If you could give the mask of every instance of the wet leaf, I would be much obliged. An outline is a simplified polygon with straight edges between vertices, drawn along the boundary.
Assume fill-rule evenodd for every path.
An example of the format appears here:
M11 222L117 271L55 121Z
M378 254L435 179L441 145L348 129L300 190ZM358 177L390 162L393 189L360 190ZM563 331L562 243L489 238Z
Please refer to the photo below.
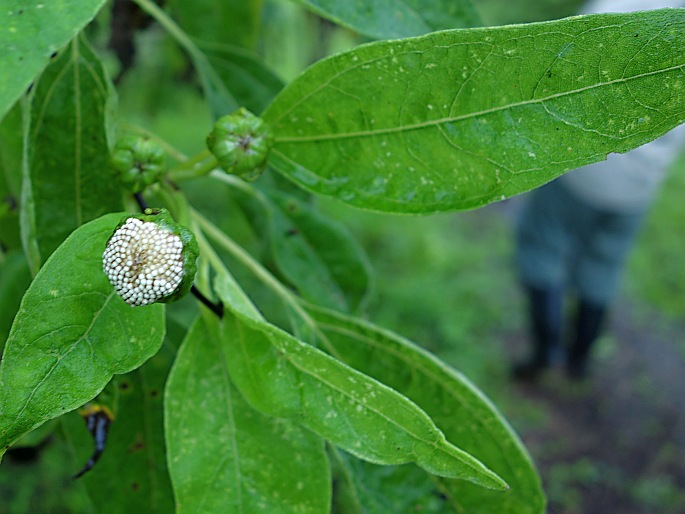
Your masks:
M128 372L138 367L158 350L164 336L164 309L160 304L133 308L116 295L102 269L102 255L107 240L123 214L106 215L79 228L60 246L40 270L24 296L7 341L0 367L0 453L19 437L48 420L79 407L97 395L114 375Z
M165 393L166 412L165 416L166 436L170 460L170 470L179 512L208 513L267 513L272 514L297 512L314 514L327 512L330 504L330 481L329 468L322 439L290 420L268 417L251 408L232 383L228 373L225 350L219 340L219 322L215 319L198 318L188 334L177 356Z
M0 14L0 69L13 71L3 74L3 79L0 83L0 120L28 87L32 81L48 63L52 55L70 41L98 12L106 0L4 0Z
M653 140L685 120L685 107L681 94L685 64L685 9L669 9L635 13L592 15L536 24L440 32L405 40L373 43L318 62L285 88L263 115L277 136L269 165L310 191L335 197L359 207L390 212L421 213L473 208L529 190L571 169L602 160L609 152L624 152Z
M476 26L480 24L480 20L471 0L368 0L364 2L357 2L345 0L297 0L302 4L323 17L350 28L361 33L377 39L395 39L421 35L432 31Z
M439 478L440 488L456 511L477 514L540 514L544 512L545 500L534 464L518 437L494 405L465 377L416 345L391 332L343 314L311 306L309 310L326 337L332 351L346 363L373 377L380 379L413 401L427 413L450 441L458 441L459 447L481 461L505 480L511 488L505 493L484 490L466 482ZM401 476L405 476L407 470L398 470Z
M108 79L97 56L82 38L76 38L46 69L34 88L31 103L30 124L27 128L22 197L22 236L33 274L75 228L106 213L121 210L122 205L119 187L110 174L108 137L109 121L108 111L113 93Z
M472 481L480 486L503 490L506 486L500 478L467 453L448 443L427 415L404 396L266 322L229 311L228 306L223 322L226 357L230 373L238 388L254 407L269 415L295 419L330 442L363 459L380 464L398 464L414 462L433 474Z

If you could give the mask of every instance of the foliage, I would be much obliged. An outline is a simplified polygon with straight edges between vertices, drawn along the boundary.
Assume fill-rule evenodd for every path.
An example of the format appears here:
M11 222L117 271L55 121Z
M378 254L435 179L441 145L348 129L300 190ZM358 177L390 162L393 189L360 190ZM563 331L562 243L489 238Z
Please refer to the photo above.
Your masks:
M141 36L165 31L178 46L165 48L168 63L190 63L207 108L206 126L194 127L185 119L180 151L125 108L114 110L115 93L100 55L86 40L101 37L106 16L83 32L103 2L66 1L12 5L0 15L4 70L23 62L22 71L0 86L0 165L3 171L0 193L13 201L1 210L0 321L5 348L0 367L0 455L14 445L38 444L56 425L47 426L38 438L32 430L57 417L66 442L81 463L87 459L85 427L73 411L90 402L107 408L113 418L106 453L82 481L96 511L216 512L219 504L227 512L381 512L393 511L541 513L545 502L537 474L524 446L494 405L464 376L412 342L362 319L371 278L364 252L343 225L318 211L314 195L325 195L364 209L410 214L475 208L533 188L568 170L650 141L685 120L680 96L685 15L681 10L593 16L517 26L425 32L480 23L470 2L367 2L368 11L355 2L301 2L319 15L373 38L419 36L369 43L315 62L286 86L257 56L269 54L272 16L282 4L174 0L167 12L149 0L114 6L128 5L128 21L148 15L156 21ZM125 211L135 212L147 199L196 233L200 251L195 292L210 309L186 299L177 306L128 307L114 292L101 269L103 247ZM227 173L209 151L200 149L210 122L243 106L260 113L274 135L266 173L252 183ZM110 148L127 132L142 134L167 149L167 172L133 199L109 165ZM120 77L141 72L121 59ZM250 152L250 137L238 131L240 149ZM422 13L417 19L399 7Z
M685 312L682 300L685 291L685 270L678 265L679 251L683 249L683 241L676 236L680 221L685 215L685 207L679 198L679 193L685 186L685 154L674 163L661 193L647 219L640 236L639 243L629 262L629 277L633 278L629 284L630 288L672 316L684 317ZM640 278L649 276L650 280L640 280ZM676 339L673 344L679 344ZM653 265L658 262L658 266Z

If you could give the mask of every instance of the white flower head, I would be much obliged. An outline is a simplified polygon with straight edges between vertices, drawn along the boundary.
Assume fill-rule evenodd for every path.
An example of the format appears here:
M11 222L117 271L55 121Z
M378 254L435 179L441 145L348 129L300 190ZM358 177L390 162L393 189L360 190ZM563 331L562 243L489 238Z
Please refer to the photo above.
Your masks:
M103 269L118 294L131 306L142 306L168 298L178 289L184 277L184 244L180 236L155 222L142 220L134 217L129 217L116 230L107 243L103 258Z

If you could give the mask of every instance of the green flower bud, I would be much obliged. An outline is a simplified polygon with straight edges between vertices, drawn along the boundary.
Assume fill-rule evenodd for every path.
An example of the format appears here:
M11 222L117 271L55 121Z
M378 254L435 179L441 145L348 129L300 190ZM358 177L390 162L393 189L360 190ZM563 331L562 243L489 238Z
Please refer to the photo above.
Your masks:
M103 269L118 294L128 303L133 306L139 306L157 302L169 303L180 299L191 289L196 272L196 261L199 253L197 243L191 231L175 222L166 209L146 209L145 214L129 215L123 218L108 241L103 256Z
M255 180L266 167L268 154L273 142L273 135L265 122L242 107L232 114L224 116L217 121L207 139L207 146L218 161L221 167L228 173L237 175L247 180Z
M112 153L111 160L115 170L119 173L122 184L134 193L141 192L148 186L158 181L165 170L165 152L157 142L145 137L128 135L121 138L116 144Z

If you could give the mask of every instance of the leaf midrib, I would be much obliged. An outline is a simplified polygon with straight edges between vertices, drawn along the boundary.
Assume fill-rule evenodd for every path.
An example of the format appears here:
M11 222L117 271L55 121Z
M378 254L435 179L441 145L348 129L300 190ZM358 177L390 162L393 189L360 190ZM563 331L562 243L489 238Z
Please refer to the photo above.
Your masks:
M453 459L457 460L463 465L474 471L475 476L486 477L494 482L497 482L493 477L489 476L485 470L478 469L476 465L468 461L465 456L471 457L478 462L480 461L466 452L452 445L444 439L430 440L425 439L394 420L379 410L362 402L355 396L340 388L335 384L327 380L322 376L296 362L287 348L275 343L275 345L281 349L289 362L301 372L310 376L334 391L349 399L355 404L375 414L389 424L394 426L414 439L414 440L422 442L438 451L447 455ZM361 375L377 383L377 387L386 388L391 391L393 390L376 381L375 379ZM303 343L299 343L308 350L313 348ZM448 452L446 448L451 448L454 452ZM415 462L419 463L422 459L416 458ZM436 435L441 434L436 428Z
M33 389L22 407L9 426L14 426L25 411L34 396L44 383L57 368L61 361L71 353L88 335L90 333L99 317L115 294L113 290L103 303L102 307L95 313L91 322L84 332L69 348L64 354L59 355L55 362L45 374L41 380Z
M318 325L324 330L339 333L358 340L363 344L367 344L392 355L404 363L412 365L431 381L439 385L446 386L445 382L442 378L422 364L411 360L404 354L393 348L383 345L377 341L369 337L335 325L324 322L318 322ZM458 396L450 389L445 387L449 395L465 409L484 431L492 435L494 440L499 444L499 441L488 425L479 418L469 404L464 404ZM509 461L506 461L512 476L516 476L515 469ZM469 388L470 392L476 392L473 388ZM449 370L442 369L448 374ZM503 451L504 448L498 445Z
M685 68L685 64L676 65L635 75L589 85L579 88L548 95L544 97L531 99L455 116L449 116L423 122L399 126L352 132L345 132L322 134L307 136L276 136L275 143L303 143L363 137L368 137L405 132L438 126L449 123L462 121L525 106L540 104L556 99L574 95L602 87L628 83L632 81Z

